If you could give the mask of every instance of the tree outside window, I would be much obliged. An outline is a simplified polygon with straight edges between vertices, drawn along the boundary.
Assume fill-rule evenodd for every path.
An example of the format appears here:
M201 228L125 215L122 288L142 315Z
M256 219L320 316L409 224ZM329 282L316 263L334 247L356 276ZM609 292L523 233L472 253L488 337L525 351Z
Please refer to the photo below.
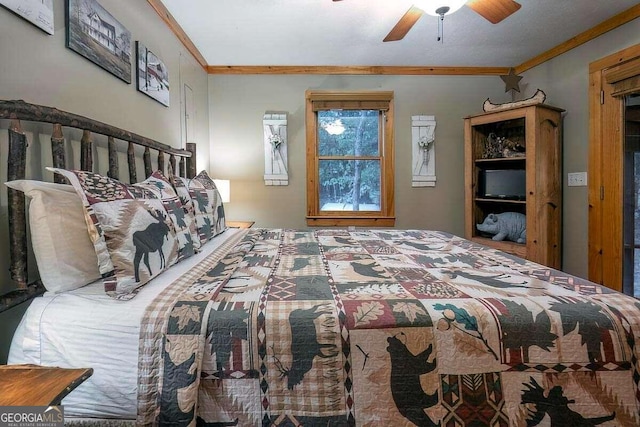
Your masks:
M394 225L393 188L393 96L392 92L339 92L307 91L307 175L308 179L307 194L307 224L314 226L350 225L373 226L390 226Z

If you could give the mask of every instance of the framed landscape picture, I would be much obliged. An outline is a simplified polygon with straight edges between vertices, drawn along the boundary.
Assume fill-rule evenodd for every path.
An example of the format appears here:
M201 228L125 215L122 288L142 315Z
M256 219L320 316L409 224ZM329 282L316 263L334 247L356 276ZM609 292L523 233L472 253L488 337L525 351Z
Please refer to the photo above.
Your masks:
M155 100L168 107L170 104L169 81L168 70L164 63L151 51L146 48L141 42L136 41L137 63L137 89Z
M54 23L53 0L0 0L0 4L6 8L40 28L49 34L54 35Z
M101 67L127 83L131 83L131 32L117 20L95 0L66 0L66 43L68 47Z

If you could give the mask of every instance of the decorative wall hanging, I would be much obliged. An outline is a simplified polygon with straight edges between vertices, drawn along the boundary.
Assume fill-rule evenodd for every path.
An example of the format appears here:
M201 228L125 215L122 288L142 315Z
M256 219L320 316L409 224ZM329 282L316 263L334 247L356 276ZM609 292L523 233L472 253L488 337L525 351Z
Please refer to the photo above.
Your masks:
M413 164L412 187L434 187L436 182L435 169L435 129L436 125L435 116L412 116L412 158Z
M283 112L265 112L263 117L264 139L265 161L265 176L264 174L265 185L281 186L288 185L287 137L287 113Z
M500 77L505 84L505 92L511 91L513 96L515 91L520 92L519 82L523 77L516 74L514 68L510 68L507 75L501 75Z
M49 34L54 35L54 23L53 0L0 0L0 5L1 5L43 30Z
M95 0L67 0L66 17L66 46L103 68L127 83L131 83L131 33Z
M137 83L137 89L155 100L168 107L170 104L169 79L168 70L164 63L151 51L146 48L141 42L136 41L137 65L136 69Z
M490 112L513 108L517 107L541 104L546 100L546 94L542 90L538 89L533 96L529 98L523 100L499 104L495 104L490 101L488 97L483 104L483 111Z

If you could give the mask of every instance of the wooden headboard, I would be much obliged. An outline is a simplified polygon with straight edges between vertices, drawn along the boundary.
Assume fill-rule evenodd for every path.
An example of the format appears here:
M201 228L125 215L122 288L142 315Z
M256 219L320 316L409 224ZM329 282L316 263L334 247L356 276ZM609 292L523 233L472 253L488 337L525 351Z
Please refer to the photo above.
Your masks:
M94 151L93 146L94 137L107 138L108 166L108 177L119 178L118 146L124 148L125 142L129 181L133 183L138 181L138 174L136 168L136 146L144 148L143 154L144 174L145 179L152 174L151 150L157 153L157 168L164 173L175 173L189 178L195 176L195 143L187 143L186 149L180 149L92 119L46 106L31 104L20 100L4 101L0 100L0 119L10 119L8 142L7 172L6 181L26 178L27 136L23 131L21 121L40 124L50 124L52 163L55 168L75 169L94 171ZM7 193L9 222L10 270L11 279L16 282L16 289L0 297L0 312L43 292L44 288L39 281L30 282L27 273L27 227L25 195L19 191L8 188ZM80 166L68 165L65 156L66 148L63 130L68 128L82 130L82 136L80 142ZM65 182L64 177L54 174L54 182ZM170 170L165 166L165 158L168 154Z

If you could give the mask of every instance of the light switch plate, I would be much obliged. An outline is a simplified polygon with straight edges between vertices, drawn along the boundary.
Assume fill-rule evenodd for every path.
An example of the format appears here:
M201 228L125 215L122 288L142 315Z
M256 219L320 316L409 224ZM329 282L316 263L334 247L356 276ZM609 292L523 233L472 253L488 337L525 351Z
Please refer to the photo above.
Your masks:
M575 172L573 173L568 173L568 186L587 186L587 172Z

